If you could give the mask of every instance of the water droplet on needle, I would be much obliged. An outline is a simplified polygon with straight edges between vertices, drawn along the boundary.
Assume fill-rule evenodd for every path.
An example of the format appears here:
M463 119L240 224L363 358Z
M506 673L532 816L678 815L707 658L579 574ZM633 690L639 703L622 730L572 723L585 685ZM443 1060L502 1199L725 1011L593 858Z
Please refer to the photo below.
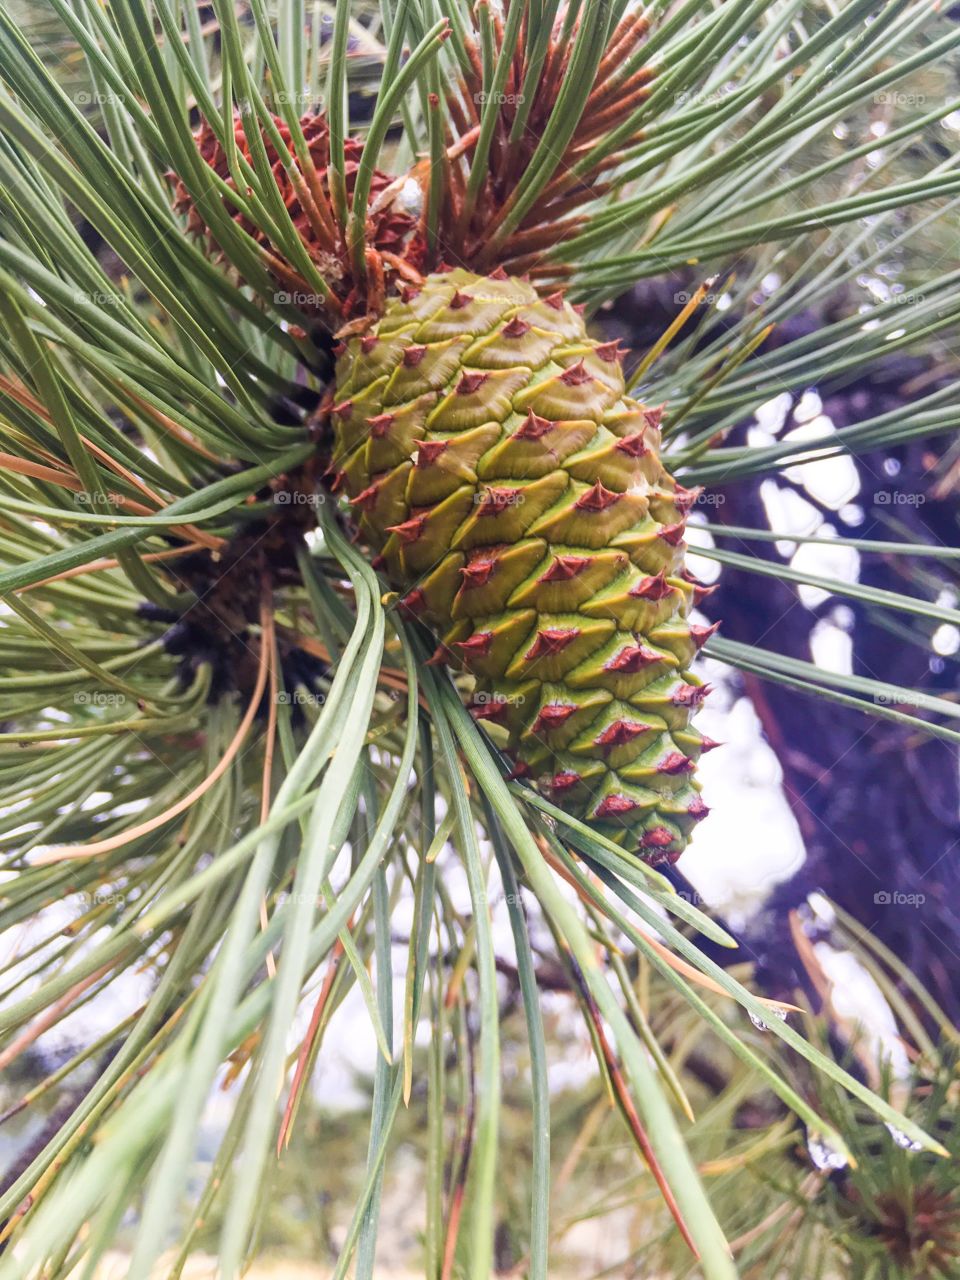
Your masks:
M847 1155L832 1145L821 1134L809 1133L807 1141L807 1145L810 1158L815 1167L822 1171L837 1171L847 1167L849 1163Z
M923 1145L890 1123L886 1123L886 1127L896 1145L907 1151L915 1152L923 1149Z

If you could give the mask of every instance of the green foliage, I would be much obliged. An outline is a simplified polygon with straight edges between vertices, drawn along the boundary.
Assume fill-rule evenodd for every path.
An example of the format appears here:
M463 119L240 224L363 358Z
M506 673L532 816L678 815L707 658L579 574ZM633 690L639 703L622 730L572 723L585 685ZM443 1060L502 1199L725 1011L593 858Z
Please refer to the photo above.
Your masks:
M557 3L513 4L505 16L454 0L279 8L50 0L49 12L0 10L0 559L0 801L12 821L1 839L3 931L23 931L0 981L4 1063L130 973L147 974L150 988L40 1087L53 1097L94 1052L105 1057L99 1077L0 1199L14 1246L0 1260L1 1278L95 1267L130 1209L137 1215L130 1277L141 1280L173 1239L186 1250L216 1201L222 1274L233 1278L254 1243L282 1112L296 1103L337 1006L356 987L378 1037L367 1167L336 1272L373 1275L382 1174L412 1088L429 1092L426 1274L439 1277L450 1224L451 1158L468 1193L460 1240L466 1275L489 1275L500 1194L501 1065L491 900L505 889L529 1040L536 1133L529 1193L530 1277L546 1276L550 1201L547 1060L530 932L545 929L635 1141L643 1148L711 1280L733 1275L720 1228L680 1135L681 1088L620 956L630 946L789 1107L843 1150L842 1134L752 1044L736 1005L762 1019L766 1005L696 948L693 933L730 941L649 867L504 777L501 762L359 551L342 534L335 502L317 483L315 414L277 411L277 398L324 385L316 315L274 274L282 256L322 313L344 267L311 255L279 193L268 141L294 184L310 169L301 108L325 105L331 130L330 194L352 271L362 275L366 205L349 194L426 156L424 237L439 254L450 225L442 155L461 126L443 104L478 76L484 96L462 176L463 226L481 219L505 136L524 143L526 103L504 103L517 37L534 101ZM623 66L656 66L651 88L596 138L578 134L605 44L629 6L599 0L560 11L559 37L571 57L501 222L469 250L494 255L541 209L572 139L574 173L607 176L579 205L586 220L545 249L536 285L563 281L593 310L637 277L684 267L736 276L656 366L638 368L644 399L667 398L668 458L682 479L720 485L808 460L944 434L957 426L956 386L922 396L906 410L803 442L726 446L725 433L775 394L843 379L896 346L936 351L956 328L955 280L912 258L911 292L878 302L857 291L857 275L945 235L960 191L941 89L953 66L960 28L922 2L651 4L648 33ZM954 739L955 704L714 639L709 651L736 667ZM956 613L939 602L933 573L897 599L824 577L800 579L909 619L917 645ZM229 1061L239 1094L204 1190L191 1185L198 1122ZM862 1103L934 1151L941 1146L777 1019L770 1031ZM738 365L765 323L832 301L838 311L814 336ZM172 170L222 255L215 260L174 208ZM228 156L228 178L209 169L193 141L201 116ZM410 915L401 978L391 972L392 919ZM950 574L955 551L899 546L932 569ZM736 322L721 338L698 343L721 298ZM702 997L703 974L729 995L724 1018ZM456 1053L460 1085L450 1097L442 1055ZM434 1037L425 1068L412 1052L419 1028ZM356 179L345 158L355 137L367 138ZM454 904L448 881L464 874L470 909ZM315 1014L307 1039L290 1037L299 1010ZM234 110L249 128L249 157L235 143ZM459 1116L455 1146L440 1120L448 1104ZM664 943L699 974L671 965Z

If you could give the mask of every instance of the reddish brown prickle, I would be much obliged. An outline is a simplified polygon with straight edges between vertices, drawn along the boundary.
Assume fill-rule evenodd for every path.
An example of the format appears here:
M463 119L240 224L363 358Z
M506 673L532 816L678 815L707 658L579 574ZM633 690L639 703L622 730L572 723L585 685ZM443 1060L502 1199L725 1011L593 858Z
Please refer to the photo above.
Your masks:
M559 376L559 380L568 386L580 386L587 382L592 380L592 376L585 367L584 361L581 357L580 361L564 370Z
M494 699L481 702L473 702L468 709L471 715L476 719L485 719L495 723L503 723L509 709L505 700L498 700Z
M691 638L698 649L702 648L709 638L716 633L720 626L720 622L717 621L708 626L693 624L689 625L689 631Z
M621 719L612 723L596 737L595 742L601 749L607 750L626 745L634 739L649 730L649 726L641 723Z
M638 459L649 452L649 448L641 431L628 436L618 439L614 447L621 452Z
M531 729L532 733L546 732L562 725L576 712L577 708L575 704L555 704L548 704L541 709Z
M554 429L555 425L552 421L539 416L530 409L524 421L514 434L514 438L535 441Z
M575 507L580 510L595 512L600 512L620 501L621 495L614 491L607 489L599 479L595 484L575 501Z
M395 420L395 415L388 412L384 412L373 416L368 419L367 424L374 436L380 438L384 437L389 431Z
M673 502L682 513L687 513L692 507L703 492L703 486L698 486L688 489L683 487L678 484L673 495Z
M686 529L685 521L682 520L672 525L660 527L658 536L670 546L677 547L683 541Z
M603 820L609 818L618 818L638 808L638 802L621 794L613 793L606 796L595 809L593 815L596 820Z
M604 664L606 670L632 674L636 673L661 660L658 654L638 644L626 646L610 660Z
M581 774L570 770L564 770L554 775L550 782L551 790L556 793L561 793L577 785L581 780Z
M531 661L546 655L554 655L560 653L580 635L580 628L545 628L538 631L533 644L524 656L526 660Z
M541 583L569 580L575 577L590 564L590 557L571 555L557 555L553 562L537 581Z
M448 447L448 441L422 441L418 448L416 464L418 468L424 468L435 464L437 459Z
M468 395L473 394L489 379L489 374L484 372L477 371L475 372L464 372L458 382L455 390L458 395Z
M700 705L712 690L711 686L706 684L701 686L686 684L681 684L674 692L672 700L674 705L695 707Z
M653 601L659 601L675 590L666 580L665 572L661 570L657 575L645 577L630 588L629 595L636 598L641 598Z
M486 585L495 567L495 561L491 559L477 559L460 568L463 590L469 590Z
M400 605L408 612L416 617L420 616L425 610L426 606L426 598L425 594L421 588L414 588L401 598Z
M512 339L517 339L525 335L530 330L531 325L522 319L519 315L515 315L502 329L503 336Z
M679 751L673 751L664 756L656 766L659 773L674 776L691 772L695 769L694 761Z
M490 487L485 490L477 511L478 516L491 516L499 514L511 507L518 505L522 492L521 488Z
M416 541L422 536L426 518L421 514L394 526L387 526L387 531L396 534L403 543L408 544Z
M485 657L489 654L493 641L493 633L485 631L475 633L466 640L455 642L454 647L459 649L464 658L472 659Z
M378 483L374 483L363 490L350 501L351 506L361 510L368 510L375 504L380 487Z

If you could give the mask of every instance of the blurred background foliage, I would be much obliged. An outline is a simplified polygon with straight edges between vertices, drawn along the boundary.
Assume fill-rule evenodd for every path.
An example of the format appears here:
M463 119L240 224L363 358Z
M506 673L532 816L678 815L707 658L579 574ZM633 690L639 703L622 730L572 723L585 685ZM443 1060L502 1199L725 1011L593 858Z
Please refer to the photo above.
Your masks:
M770 154L744 158L688 191L684 172L771 119L784 87L776 81L721 119L751 61L773 64L837 13L831 5L779 5L715 66L674 50L679 87L662 103L663 150L639 157L658 196L619 232L614 202L576 258L572 282L599 327L626 340L644 399L665 402L672 463L715 496L697 512L698 572L717 586L702 610L725 624L707 659L732 698L749 698L777 764L806 857L753 914L725 902L739 952L675 919L680 937L751 990L805 1008L789 1024L956 1155L960 799L956 764L958 492L956 171L960 105L955 8L895 4L896 51L869 46L871 70L914 59L910 73L874 87L848 50ZM423 980L432 1047L403 1025L410 1102L384 1117L393 1074L359 1078L360 1109L325 1105L321 1057L316 1088L302 1091L282 1160L265 1159L253 1250L336 1265L350 1229L372 1268L369 1228L353 1218L362 1195L384 1200L380 1258L432 1276L482 1272L475 1247L489 1225L498 1273L527 1274L533 1202L549 1199L551 1274L693 1277L703 1273L679 1238L641 1155L600 1019L555 920L520 871L550 1065L577 1063L575 1086L551 1079L552 1184L546 1193L529 1155L544 1121L516 964L500 934L484 938L480 898L447 889L463 852L444 849L433 881L420 856L451 838L428 783L388 813L396 861L359 900L346 964L331 931L298 1011L298 1033L324 993L308 1059L357 1033L348 998L384 1039L410 971ZM191 1011L243 880L210 881L194 922L178 887L245 836L260 813L260 760L240 758L200 826L68 867L31 865L31 850L122 829L129 813L176 803L186 742L197 748L191 782L207 774L236 729L232 708L207 708L208 675L195 665L186 694L176 681L184 666L134 612L145 593L115 571L33 586L23 597L114 672L135 652L138 683L169 703L170 723L140 751L102 724L134 715L130 689L97 703L98 684L63 685L63 657L6 614L4 666L41 677L2 691L4 804L20 804L22 822L4 835L5 927L18 946L1 994L22 1019L5 1027L6 1213L29 1211L20 1193L41 1171L80 1166L96 1150L82 1114L117 1115L135 1147L86 1182L107 1194L91 1252L137 1243L141 1161L155 1161L163 1132L145 1098L173 1110L179 1007ZM287 328L268 327L233 279L221 297L187 248L163 249L164 297L34 147L23 119L49 127L53 111L12 33L17 27L84 122L112 147L158 208L169 203L158 139L143 125L141 97L119 104L85 57L76 31L112 32L91 5L16 4L3 24L5 167L4 289L40 326L78 413L125 466L147 439L147 479L175 499L221 476L229 423L242 434L239 455L285 460L304 447L290 389L316 384ZM906 1277L960 1275L956 1173L951 1163L903 1147L871 1113L698 979L690 980L713 1024L593 902L582 937L609 965L639 1045L659 1044L662 1087L697 1116L679 1123L742 1275ZM182 1253L214 1253L236 1226L220 1188L252 1109L267 1003L250 1009L215 1086L225 1092L183 1187L169 1183ZM310 589L291 588L276 617L282 636L309 634L313 645L284 660L291 689L319 695L293 708L285 751L318 719L336 677L323 659L349 642L358 595L378 593L331 528L314 545ZM352 874L372 842L411 742L408 685L424 654L390 635L363 741L362 803L347 818ZM455 716L428 672L418 688L448 739L416 743L420 779L439 761L441 809L458 804L503 853L498 817L454 761ZM16 502L64 504L62 490L5 475L5 561L12 569L79 544L90 528L22 518ZM349 119L361 133L374 113L387 41L378 6L351 4L348 43ZM876 1032L835 1009L826 948L856 956L898 1028L879 1062ZM317 3L304 10L302 110L323 100L337 7ZM289 919L297 840L286 838L268 898L280 924L245 957L253 995L268 990L266 954ZM172 8L219 101L225 61L217 6ZM239 6L236 51L268 106L280 107L255 22L287 11ZM220 344L249 358L229 391L173 310L179 294ZM498 1149L495 1193L476 1182L477 1106L495 1073L503 1085L499 1118L484 1140ZM425 135L415 94L386 134L382 164L399 173ZM93 1036L73 1029L52 1054L32 1017L80 1020L104 993L115 1002ZM44 412L4 383L5 446L16 454ZM136 351L105 325L128 314L95 294L91 260L136 320ZM423 936L408 918L429 891L438 897L429 964L409 962ZM85 1211L46 1261L61 1275L91 1242ZM156 26L152 30L190 126L200 118L189 87ZM557 829L530 805L518 811L569 875ZM844 1138L856 1163L840 1167L809 1124L814 1113ZM174 405L207 454L156 429ZM584 879L598 886L603 851L580 842ZM774 1076L807 1106L804 1124L770 1089ZM682 903L699 903L683 861L670 875ZM134 1094L131 1083L159 1062L157 1094ZM392 1157L380 1191L372 1164L387 1135ZM23 354L5 330L4 369L23 372ZM66 1181L49 1214L74 1212L76 1186ZM686 318L649 368L640 363L683 313ZM476 978L481 964L496 967L495 1006ZM90 736L50 748L66 722ZM65 301L42 270L85 297ZM40 225L25 192L55 211ZM760 1058L765 1074L730 1046L733 1038ZM219 325L234 306L240 317L228 341ZM120 1051L133 1025L143 1033L128 1058ZM394 992L383 995L381 968L394 964ZM82 171L84 153L70 136L63 145ZM355 693L373 667L347 671ZM358 1157L373 1111L370 1157ZM79 960L82 986L63 981ZM486 1057L494 1026L500 1062ZM724 858L747 856L730 840Z

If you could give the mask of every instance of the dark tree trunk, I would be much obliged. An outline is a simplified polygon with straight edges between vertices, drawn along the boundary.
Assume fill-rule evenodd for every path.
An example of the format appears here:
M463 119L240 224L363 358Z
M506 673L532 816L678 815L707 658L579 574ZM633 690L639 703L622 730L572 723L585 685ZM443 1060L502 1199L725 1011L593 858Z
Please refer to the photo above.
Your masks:
M748 676L745 685L783 769L785 791L806 845L807 861L798 874L775 891L746 939L759 955L759 978L770 988L788 989L798 975L784 915L819 887L903 960L954 1020L960 1019L960 996L956 976L960 962L960 794L957 747L906 726L876 718ZM896 540L880 518L892 507L920 542L956 545L960 505L953 496L933 498L927 451L919 446L898 454L900 469L895 479L885 475L882 456L857 460L865 518L851 533L870 540ZM726 567L708 607L711 616L723 619L723 633L730 638L811 661L810 633L820 614L801 604L791 584ZM885 624L894 614L854 606L853 673L942 695L957 691L957 664L896 635ZM866 585L930 598L930 590L908 577L920 562L936 574L935 562L863 553L859 580ZM887 391L877 380L825 400L824 410L840 427L853 407L853 421L878 413L878 393ZM767 523L756 484L731 486L721 516L727 523L764 528ZM875 502L880 492L923 496L922 505ZM773 544L753 543L752 553L782 564ZM853 397L870 401L862 413L850 403Z
M787 995L797 984L810 986L790 939L787 914L819 888L897 954L956 1022L960 1014L960 794L957 747L908 728L747 676L742 681L783 768L784 788L806 845L807 861L797 875L778 886L742 940L757 960L758 978L771 993ZM902 539L883 520L892 514L919 542L960 546L960 500L949 485L934 485L930 475L942 442L935 440L856 460L864 518L856 527L837 525L840 533L881 542ZM724 567L719 588L703 608L729 638L811 661L810 634L821 613L807 608L789 583ZM897 636L888 623L909 624L907 615L873 611L850 602L853 613L853 672L947 697L959 692L957 662ZM928 362L894 354L845 386L822 391L825 412L838 428L908 405L912 396L936 389L936 372ZM600 318L602 326L643 353L675 316L694 286L678 278L642 283ZM943 572L935 560L863 553L859 581L875 587L933 599ZM769 528L757 480L728 485L719 515L727 524ZM818 318L804 312L774 334L770 342L779 346L817 328ZM737 549L782 564L774 544L755 542ZM909 502L878 498L879 493L909 495ZM930 574L930 581L917 583L917 569ZM823 510L824 518L838 525L836 513ZM733 952L715 956L727 963ZM837 601L822 606L828 614Z

